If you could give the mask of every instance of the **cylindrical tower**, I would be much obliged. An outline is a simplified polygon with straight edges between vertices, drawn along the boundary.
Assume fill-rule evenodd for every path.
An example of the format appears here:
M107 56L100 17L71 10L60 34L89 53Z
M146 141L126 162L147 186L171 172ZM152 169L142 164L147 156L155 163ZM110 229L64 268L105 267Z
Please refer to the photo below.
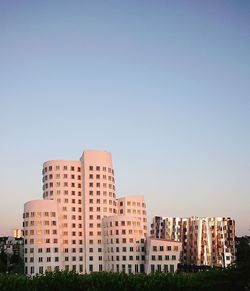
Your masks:
M60 241L58 219L58 210L56 201L46 200L36 200L25 203L24 208L24 247L25 274L32 275L38 273L42 274L46 271L53 271L62 269L61 253L60 248Z
M112 163L112 157L110 153L103 151L88 150L83 153L81 159L84 179L83 186L84 199L83 203L84 231L85 260L85 273L93 272L104 271L104 258L102 236L102 228L101 223L103 217L117 214L117 207L115 191L115 186L114 171Z

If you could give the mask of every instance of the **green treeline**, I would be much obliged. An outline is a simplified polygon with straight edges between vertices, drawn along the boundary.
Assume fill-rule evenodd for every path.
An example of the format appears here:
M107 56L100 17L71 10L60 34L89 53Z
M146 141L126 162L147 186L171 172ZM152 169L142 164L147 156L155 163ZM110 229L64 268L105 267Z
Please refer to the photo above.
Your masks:
M0 274L0 290L3 291L19 290L17 291L27 290L42 291L46 290L61 291L68 290L72 291L76 290L93 291L97 290L108 291L143 290L141 291L165 290L169 290L173 291L178 290L197 291L201 290L212 291L243 291L250 290L250 270L244 272L234 269L229 270L215 270L193 273L165 274L161 273L157 273L150 275L129 275L122 273L97 273L81 275L71 272L58 272L48 273L45 275L37 276L33 278L29 278L22 275Z

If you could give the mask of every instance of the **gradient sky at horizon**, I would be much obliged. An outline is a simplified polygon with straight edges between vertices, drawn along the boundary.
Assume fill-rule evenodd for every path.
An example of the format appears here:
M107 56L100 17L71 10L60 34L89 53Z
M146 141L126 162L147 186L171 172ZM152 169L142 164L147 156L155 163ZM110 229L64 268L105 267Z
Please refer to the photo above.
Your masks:
M84 149L102 149L112 152L116 176L117 196L138 194L144 195L147 203L149 218L153 215L174 216L229 216L235 218L238 235L250 234L250 62L250 1L240 1L160 1L76 1L14 1L0 0L0 130L1 134L0 151L0 192L1 196L0 211L0 235L9 234L12 228L21 227L23 204L29 200L42 198L41 168L44 161L52 159L79 159Z

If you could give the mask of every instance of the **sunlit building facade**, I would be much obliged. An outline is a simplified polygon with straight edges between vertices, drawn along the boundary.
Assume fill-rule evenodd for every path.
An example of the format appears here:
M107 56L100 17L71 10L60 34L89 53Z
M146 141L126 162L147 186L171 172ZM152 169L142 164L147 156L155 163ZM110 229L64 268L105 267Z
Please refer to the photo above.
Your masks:
M181 263L185 265L210 266L227 267L233 263L236 259L235 242L235 221L228 217L192 217L188 218L172 217L165 217L155 216L151 225L151 236L155 238L171 240L177 241L182 243L182 248Z
M121 271L137 273L144 272L145 246L147 231L147 219L146 206L143 196L131 196L117 199L115 191L115 180L111 154L104 151L86 150L79 161L73 161L57 160L45 162L43 166L43 200L28 201L24 206L23 222L24 232L24 249L25 273L31 275L56 270L71 270L81 273L86 273L104 271ZM124 251L126 244L126 254L121 255ZM118 229L117 225L122 228ZM123 260L126 255L126 260Z
M182 248L182 243L178 241L169 240L150 237L147 240L146 250L145 273L148 274L156 272L162 272L166 273L170 272L172 273L177 271L178 265L180 262L180 256Z

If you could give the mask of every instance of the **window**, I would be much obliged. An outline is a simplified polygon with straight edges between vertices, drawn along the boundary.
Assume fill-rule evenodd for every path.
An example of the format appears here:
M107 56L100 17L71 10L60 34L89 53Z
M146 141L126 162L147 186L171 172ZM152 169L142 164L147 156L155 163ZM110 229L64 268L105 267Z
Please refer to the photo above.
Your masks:
M168 265L164 265L164 272L167 273L168 271Z

